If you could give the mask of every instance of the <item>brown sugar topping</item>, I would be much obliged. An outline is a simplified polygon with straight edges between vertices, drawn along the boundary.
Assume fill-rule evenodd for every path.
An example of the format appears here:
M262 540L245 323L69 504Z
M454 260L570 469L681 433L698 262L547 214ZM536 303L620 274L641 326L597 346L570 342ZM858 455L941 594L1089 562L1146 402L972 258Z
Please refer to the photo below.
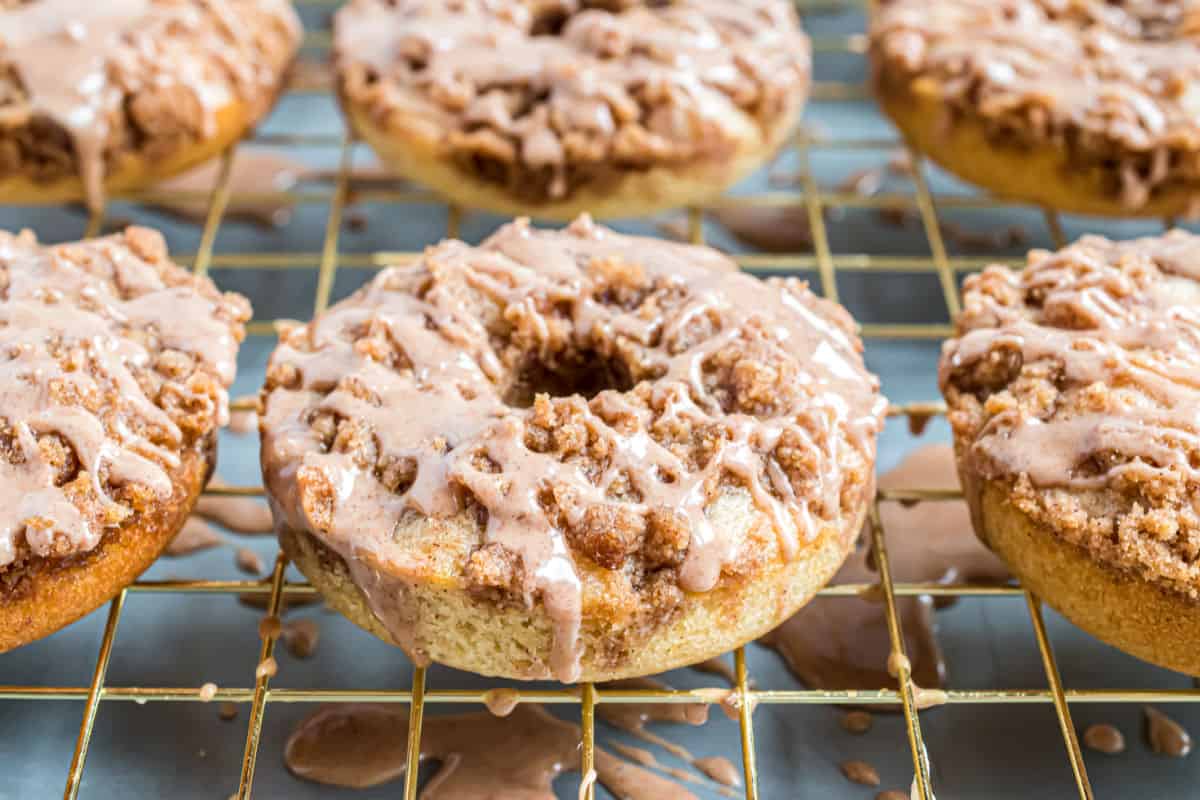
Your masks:
M1033 251L1021 272L994 265L967 280L958 337L944 345L940 381L951 407L950 420L964 455L967 499L978 501L978 478L1010 482L1014 506L1110 565L1134 571L1193 597L1200 596L1200 521L1194 499L1200 486L1200 286L1200 238L1177 230L1161 237L1116 242L1090 236L1059 252Z
M1155 191L1171 182L1200 180L1200 95L1195 88L1200 77L1200 12L1192 2L1139 0L943 0L934 4L921 0L887 0L873 17L871 35L877 83L944 100L948 127L965 118L982 122L993 139L1008 146L1032 148L1047 142L1065 150L1079 168L1107 172L1112 193L1132 209L1145 205Z
M422 139L438 142L471 172L537 200L561 199L577 186L597 179L607 170L636 170L728 155L738 137L731 128L743 113L767 128L797 109L809 80L809 43L788 0L678 0L672 3L502 0L353 0L335 16L334 53L342 92L386 125L402 126Z
M396 602L404 587L381 588L380 579L419 571L405 547L413 516L469 518L479 533L478 546L462 566L464 586L483 595L541 601L556 626L553 673L564 680L575 674L581 608L580 559L607 570L638 570L651 588L707 591L718 584L726 567L791 558L804 543L842 524L869 489L875 439L884 409L875 378L865 371L850 317L794 280L763 282L738 272L731 261L709 249L619 235L582 217L564 231L535 231L524 220L508 225L477 249L452 240L431 248L412 266L393 268L307 326L286 332L270 362L264 397L264 464L268 489L290 528L312 532L344 558L379 616L400 642L409 641ZM708 517L721 496L744 492L768 520L757 534L737 541Z
M104 535L174 494L173 476L185 452L202 448L227 412L227 389L234 377L237 349L251 310L242 296L219 293L209 280L192 276L169 261L162 237L146 228L130 228L120 235L42 248L28 232L16 235L0 232L0 571L31 558L58 558L93 550Z
M106 170L123 154L136 151L153 160L177 153L181 142L202 140L216 133L218 110L236 100L247 104L251 119L265 114L277 88L283 67L300 40L300 24L288 0L226 0L218 4L201 0L34 0L0 7L0 176L19 173L40 181L76 174L82 179L90 206L101 205Z

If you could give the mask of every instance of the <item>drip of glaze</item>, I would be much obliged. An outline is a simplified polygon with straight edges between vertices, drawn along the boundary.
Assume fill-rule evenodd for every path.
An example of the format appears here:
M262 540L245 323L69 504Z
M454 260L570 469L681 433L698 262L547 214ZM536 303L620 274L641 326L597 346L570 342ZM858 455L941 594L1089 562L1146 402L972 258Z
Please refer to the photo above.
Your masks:
M241 195L289 192L307 174L308 168L299 162L273 152L257 150L243 151L239 149L231 166L227 185L231 195L226 211L226 218L248 221L265 228L273 228L285 226L291 217L294 202L285 196L244 199ZM214 160L181 175L162 182L155 188L170 195L188 193L189 197L169 196L156 198L154 204L160 208L187 220L199 223L204 222L208 214L210 193L217 184L222 162Z
M1145 706L1144 711L1146 722L1146 737L1154 752L1172 757L1181 758L1189 754L1192 747L1191 735L1181 725L1156 708Z
M171 557L186 555L220 546L226 541L217 531L204 521L195 517L189 517L179 532L168 545L164 554Z
M740 772L729 759L721 756L697 758L692 764L698 769L713 780L725 786L735 787L741 785L741 779Z
M508 717L520 702L520 691L510 688L497 688L486 691L483 698L485 705L490 713L498 717Z
M1082 738L1085 746L1092 750L1109 755L1115 755L1124 751L1126 747L1124 737L1120 730L1110 724L1098 723L1087 727Z
M892 656L887 628L886 607L878 597L818 598L760 641L778 651L794 674L811 688L868 690L897 685L888 667ZM893 580L897 582L934 582L948 584L967 582L1005 582L1009 576L1002 563L976 541L964 502L924 502L907 508L897 503L880 504ZM941 687L945 681L945 666L934 628L934 604L930 597L903 597L896 600L914 681L924 687ZM900 466L880 478L880 488L957 488L953 450L941 444L916 450ZM860 546L836 576L834 584L878 581L868 548ZM937 704L937 695L924 698L924 704Z
M704 703L602 703L597 706L597 714L608 723L619 729L636 735L644 732L647 724L653 722L661 722L699 726L708 721L708 705ZM652 690L656 691L669 690L669 686L653 678L633 678L606 683L600 688L608 689Z
M424 718L420 758L439 762L438 769L423 788L420 800L486 800L497 797L519 797L534 800L554 800L553 780L578 762L579 727L555 717L534 704L520 704L506 720L485 712ZM296 776L326 785L362 788L376 786L402 777L407 765L408 710L389 704L341 704L320 709L302 722L285 746L285 764ZM630 800L695 800L695 796L678 784L598 748L595 752L596 779L615 795Z
M738 770L724 757L698 758L683 747L647 730L646 726L652 721L697 726L707 723L709 708L707 703L603 703L597 706L597 714L607 723L640 739L657 745L685 760L711 779L725 786L741 785ZM668 690L669 686L653 678L636 678L611 682L603 685L600 689ZM654 766L652 754L638 748L631 748L634 760L649 766ZM688 779L688 774L673 774L677 777ZM646 764L645 757L650 757L652 763Z
M215 522L234 532L244 534L267 534L274 532L273 521L269 508L259 500L251 497L225 496L210 496L206 495L198 499L193 513L210 521ZM215 476L208 484L210 488L229 488L229 484Z
M728 787L741 785L740 772L726 759L719 756L693 759L692 765L712 781L720 785L715 790L723 796L730 797L737 796ZM608 742L609 747L629 761L644 767L662 771L682 781L690 783L703 783L702 779L686 771L663 766L649 750L616 741Z

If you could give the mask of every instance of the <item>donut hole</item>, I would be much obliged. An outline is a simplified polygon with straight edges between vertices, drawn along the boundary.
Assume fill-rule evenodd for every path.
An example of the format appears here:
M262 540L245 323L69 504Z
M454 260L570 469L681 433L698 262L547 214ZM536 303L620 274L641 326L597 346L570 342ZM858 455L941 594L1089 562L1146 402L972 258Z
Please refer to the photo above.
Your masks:
M607 390L626 392L633 388L635 382L627 366L619 360L605 357L598 353L585 351L573 354L568 358L551 364L535 356L530 357L518 368L503 395L504 402L511 407L522 409L532 407L535 397L543 393L555 399L578 396L588 400Z

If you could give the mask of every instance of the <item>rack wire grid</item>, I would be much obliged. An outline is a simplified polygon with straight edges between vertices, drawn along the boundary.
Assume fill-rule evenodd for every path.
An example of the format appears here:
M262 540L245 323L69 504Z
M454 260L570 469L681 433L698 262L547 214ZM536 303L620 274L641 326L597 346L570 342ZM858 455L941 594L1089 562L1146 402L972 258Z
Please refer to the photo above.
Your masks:
M686 208L688 239L704 242L703 215L717 207L803 207L811 230L812 252L736 255L741 268L762 272L816 271L820 292L837 301L837 271L935 273L948 317L960 311L959 278L999 258L950 257L943 237L939 208L999 208L1012 202L986 195L936 194L930 190L922 157L898 138L862 139L803 129L792 140L800 168L797 188L725 197L704 208ZM335 146L340 150L339 166L329 190L234 192L229 178L238 143L221 155L214 185L207 191L167 191L156 189L120 195L118 199L146 203L170 200L208 203L197 250L177 259L202 276L213 269L317 270L312 312L317 315L329 305L338 267L379 268L417 257L415 252L344 253L339 250L339 235L351 193L354 139L348 132L339 138L288 134L256 134L246 141L278 147ZM139 580L111 600L91 680L87 686L0 685L0 700L82 700L83 712L63 798L70 800L78 795L98 708L103 701L170 702L224 701L251 705L237 797L250 798L264 717L272 703L402 703L410 707L404 798L416 799L423 713L427 704L480 704L484 699L482 690L426 690L426 669L415 667L409 691L272 689L270 675L259 673L251 686L219 688L215 695L203 696L200 686L106 686L106 675L129 593L210 595L267 594L266 616L278 615L286 597L315 593L311 584L285 580L286 560L280 554L267 580ZM1052 703L1079 798L1094 798L1071 716L1071 703L1200 702L1200 689L1064 689L1038 598L1021 587L893 582L880 504L962 499L957 490L879 490L869 510L870 543L876 555L879 582L833 585L819 592L823 597L854 597L882 593L892 653L905 654L905 641L895 599L899 597L1023 597L1047 681L1047 689L947 690L943 699L950 704ZM591 686L521 691L521 702L580 705L582 800L594 799L595 708L602 703L712 703L731 700L738 711L746 799L759 799L753 712L761 704L901 706L914 777L913 797L934 799L929 756L924 745L914 681L906 659L895 659L899 690L776 690L752 688L743 647L734 651L736 682L727 697L705 690L616 690ZM328 203L328 212L320 252L218 252L215 246L226 212L233 203ZM917 213L929 254L915 257L833 253L826 224L827 211L866 207ZM912 164L912 192L865 194L820 188L811 172L814 155L832 150L892 152L905 147ZM952 333L947 323L862 324L865 339L940 339ZM354 189L358 201L400 205L431 202L434 198L421 189ZM836 53L862 59L867 37L858 35L813 38L816 60ZM817 81L810 102L863 100L870 96L862 83ZM867 8L869 0L796 0L802 14ZM939 401L893 405L888 414L926 419L946 411ZM289 83L288 93L329 93L329 83L304 70ZM307 32L304 47L310 57L329 49L330 32L318 29ZM1062 222L1052 210L1042 213L1050 238L1060 247L1066 242ZM207 495L261 497L261 486L208 488ZM271 658L277 641L264 625L256 664ZM456 237L465 209L448 206L446 235ZM103 229L107 213L102 209L88 216L84 234L93 236ZM273 336L275 320L253 320L247 327L251 335ZM295 0L298 6L332 11L341 0ZM242 400L234 409L254 406Z

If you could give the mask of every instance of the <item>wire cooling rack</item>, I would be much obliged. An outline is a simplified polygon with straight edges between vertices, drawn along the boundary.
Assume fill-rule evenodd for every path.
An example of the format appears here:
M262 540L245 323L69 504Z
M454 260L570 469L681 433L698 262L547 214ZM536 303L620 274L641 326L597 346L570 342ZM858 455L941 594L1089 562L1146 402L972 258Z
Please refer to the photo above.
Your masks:
M740 266L760 273L814 271L822 294L838 300L837 273L935 273L948 318L960 309L959 276L998 259L950 257L943 237L939 210L950 208L992 209L1011 202L983 195L936 194L930 190L921 156L912 151L912 191L870 195L819 188L812 171L812 162L833 150L891 152L905 145L897 138L865 139L804 130L792 142L800 168L796 188L730 196L704 208L687 209L688 239L704 242L703 214L718 206L802 207L811 229L812 252L736 255ZM281 148L332 146L340 149L339 165L330 187L317 190L235 192L229 179L238 144L222 154L214 186L207 192L144 191L119 197L134 202L188 201L208 203L196 253L178 257L201 275L215 269L316 270L313 314L328 307L339 267L378 268L416 257L414 252L345 253L339 249L339 236L352 191L354 144L350 136L260 135L247 141ZM286 561L280 554L268 580L140 580L112 600L89 686L0 685L0 700L78 700L85 704L63 798L77 797L99 706L103 701L170 702L226 701L251 706L237 798L250 798L264 717L271 703L397 702L410 706L408 761L403 797L416 799L423 713L427 704L480 704L482 690L425 690L426 670L416 667L408 691L272 689L270 675L261 674L249 686L219 689L213 697L192 686L107 686L106 676L127 596L132 593L204 595L267 594L266 615L277 615L286 597L314 593L310 584L285 580ZM1070 704L1199 701L1200 690L1064 689L1038 598L1020 587L899 583L892 581L880 506L886 503L958 499L958 491L912 489L879 491L869 511L870 533L879 571L878 584L849 584L824 588L821 597L853 597L882 591L892 652L903 654L906 647L895 599L902 596L981 597L1023 596L1047 679L1047 689L946 691L946 704L1052 703L1080 798L1094 797L1071 717ZM904 659L896 659L899 690L857 691L752 689L743 647L734 652L736 681L729 693L739 715L745 798L759 799L753 709L761 704L901 705L914 776L914 798L934 798L929 760L938 754L926 754L912 677ZM314 252L221 252L216 245L223 221L231 203L321 203L328 207L322 247ZM921 223L928 254L908 257L833 253L826 224L827 213L852 207L914 212ZM604 703L712 703L722 699L709 691L609 690L586 684L577 689L521 690L521 702L580 705L582 775L589 776L594 766L596 705ZM946 323L863 324L866 339L941 339L952 332ZM428 191L354 187L354 201L401 205L434 201ZM867 46L864 34L813 39L816 62L835 54L861 58ZM868 92L860 83L817 82L811 103L865 100ZM328 79L299 70L289 93L329 93ZM931 402L893 406L891 415L924 418L945 412L941 403ZM865 0L798 0L802 13L866 6ZM309 31L304 44L310 61L329 48L329 31ZM1045 211L1044 221L1051 240L1061 247L1065 238L1058 215ZM262 496L260 486L207 489L209 495ZM447 236L457 235L464 211L451 205L447 211ZM251 335L274 335L274 321L258 319L248 325ZM87 218L86 235L102 231L107 215L102 210ZM272 657L276 640L262 632L258 663ZM331 11L339 0L295 0L299 6ZM580 798L591 800L595 789L585 779Z

